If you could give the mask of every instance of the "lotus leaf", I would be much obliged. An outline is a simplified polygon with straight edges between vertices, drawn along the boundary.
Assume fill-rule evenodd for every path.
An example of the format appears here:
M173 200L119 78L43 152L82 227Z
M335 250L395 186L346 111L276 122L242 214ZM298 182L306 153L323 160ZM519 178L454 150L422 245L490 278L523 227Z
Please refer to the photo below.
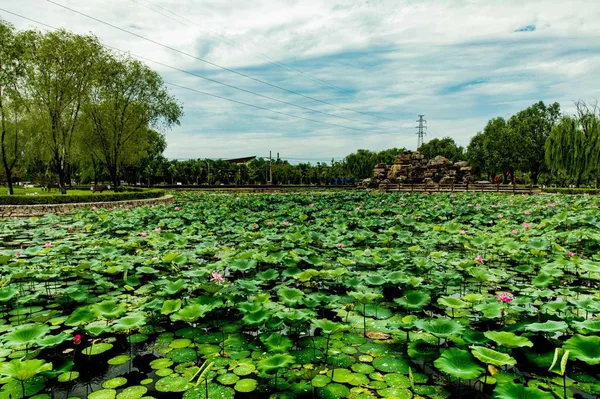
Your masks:
M441 356L434 363L435 367L439 369L439 370L456 378L469 379L477 378L485 370L480 365L476 363L471 355L468 351L462 350L455 348L451 348L444 351Z

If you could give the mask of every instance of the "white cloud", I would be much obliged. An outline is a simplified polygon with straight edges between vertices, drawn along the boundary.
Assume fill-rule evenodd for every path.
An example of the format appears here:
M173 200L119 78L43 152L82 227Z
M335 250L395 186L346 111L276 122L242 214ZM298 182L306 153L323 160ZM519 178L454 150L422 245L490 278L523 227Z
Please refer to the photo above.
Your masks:
M80 33L92 32L108 45L286 101L344 117L380 125L383 129L317 114L241 92L152 64L168 81L251 104L309 118L365 129L358 132L278 115L173 87L173 92L186 106L182 125L168 133L167 156L180 158L267 155L269 149L294 158L339 158L359 148L382 149L393 146L415 147L415 115L424 113L429 121L429 138L451 135L463 145L494 116L507 116L537 101L558 101L568 110L573 99L600 97L600 31L596 28L600 15L600 2L587 0L558 1L552 0L426 0L278 1L212 0L150 1L200 24L178 23L164 10L158 15L145 0L55 1L169 46L297 92L345 107L394 119L389 121L349 112L285 92L211 66L78 15L47 2L0 0L0 7ZM351 96L311 81L294 72L271 66L255 51L357 94ZM0 16L22 29L33 24L0 11ZM219 35L226 36L239 44L225 45ZM530 25L536 28L532 31L514 32Z

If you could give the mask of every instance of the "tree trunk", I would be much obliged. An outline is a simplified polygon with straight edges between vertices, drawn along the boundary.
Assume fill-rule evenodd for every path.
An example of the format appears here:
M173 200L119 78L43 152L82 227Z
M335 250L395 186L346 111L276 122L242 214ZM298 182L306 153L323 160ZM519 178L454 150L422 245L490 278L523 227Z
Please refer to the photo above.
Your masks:
M539 172L535 171L532 171L531 173L531 177L532 183L533 185L537 185L538 180L539 176Z
M61 166L59 166L57 171L59 179L59 188L62 195L66 195L67 194L66 185L66 176L64 168Z

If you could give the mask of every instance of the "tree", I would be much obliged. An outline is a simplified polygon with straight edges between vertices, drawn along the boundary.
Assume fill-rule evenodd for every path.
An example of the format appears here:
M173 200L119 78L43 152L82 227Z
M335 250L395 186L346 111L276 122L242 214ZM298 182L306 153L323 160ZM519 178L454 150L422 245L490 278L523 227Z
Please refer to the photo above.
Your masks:
M28 52L26 71L26 84L32 105L41 114L43 119L39 125L41 144L51 159L51 165L58 176L61 193L66 195L66 184L70 177L71 157L76 135L80 132L79 124L82 105L89 97L91 87L97 68L99 57L102 53L100 44L96 37L76 35L65 30L45 33L35 32L30 35L31 51Z
M425 157L430 159L440 155L445 157L454 162L465 159L463 147L457 146L456 142L450 137L445 137L441 139L435 138L424 144L417 150Z
M541 173L547 170L545 160L545 144L553 127L560 116L560 105L555 102L547 107L542 100L511 117L508 122L508 127L513 130L516 134L522 138L521 159L521 166L522 170L531 172L532 184L537 184L538 178Z
M487 175L489 181L493 172L490 166L485 150L484 142L486 137L483 132L479 132L474 136L472 137L467 148L466 157L470 165L473 169L473 173L476 175L480 175L483 173Z
M600 110L597 104L589 105L583 102L576 102L576 115L562 117L559 122L552 130L550 135L545 144L546 154L546 161L551 171L555 174L564 174L568 180L578 187L589 179L597 176L600 170Z
M515 181L515 172L520 165L521 159L521 151L523 147L523 138L513 130L509 128L504 118L496 118L489 121L484 130L485 139L484 140L484 149L488 159L489 169L495 172L501 172L505 181L508 177L514 185Z
M26 44L24 34L16 33L14 27L0 20L0 115L1 133L0 144L2 161L10 195L14 195L13 180L13 171L20 159L23 150L25 127L26 121L23 112L26 106L21 87L24 74L24 61Z
M91 98L84 108L92 123L92 129L89 133L89 140L96 145L110 174L114 189L117 190L119 183L119 170L126 155L135 157L139 152L139 143L146 140L149 126L156 128L165 128L178 123L183 112L182 107L167 91L159 74L140 62L129 57L116 57L109 53L105 53L91 92Z

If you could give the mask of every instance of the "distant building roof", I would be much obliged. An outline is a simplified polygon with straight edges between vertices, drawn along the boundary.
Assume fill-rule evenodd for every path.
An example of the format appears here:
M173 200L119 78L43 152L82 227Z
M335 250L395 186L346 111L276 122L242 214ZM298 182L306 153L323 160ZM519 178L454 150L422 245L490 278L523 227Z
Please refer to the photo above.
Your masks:
M248 163L257 158L255 157L257 156L252 156L248 157L246 157L230 159L225 160L230 163L237 164L243 164Z

